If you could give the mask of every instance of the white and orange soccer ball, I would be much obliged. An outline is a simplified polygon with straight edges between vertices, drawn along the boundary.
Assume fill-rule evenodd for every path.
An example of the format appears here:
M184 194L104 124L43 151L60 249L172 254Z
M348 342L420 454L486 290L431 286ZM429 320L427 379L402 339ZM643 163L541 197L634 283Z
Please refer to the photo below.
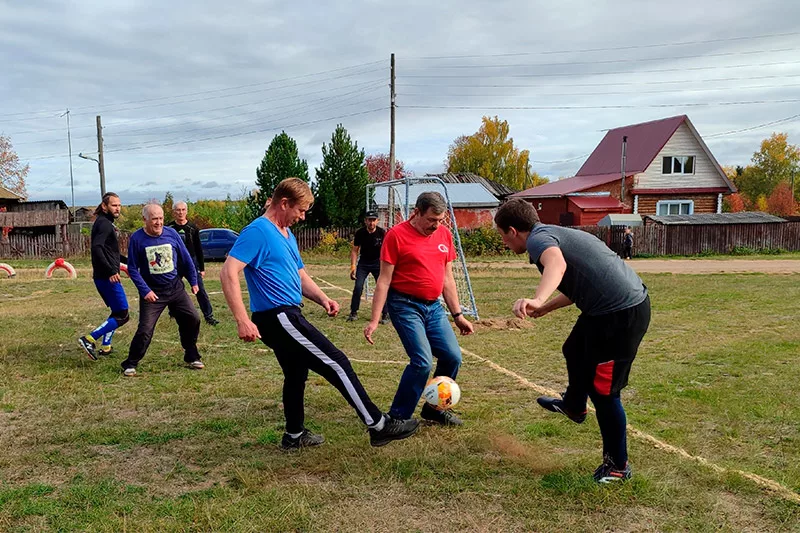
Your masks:
M449 409L456 405L459 401L461 396L461 391L459 385L451 378L444 376L438 376L428 381L422 395L426 402L436 409L442 411Z

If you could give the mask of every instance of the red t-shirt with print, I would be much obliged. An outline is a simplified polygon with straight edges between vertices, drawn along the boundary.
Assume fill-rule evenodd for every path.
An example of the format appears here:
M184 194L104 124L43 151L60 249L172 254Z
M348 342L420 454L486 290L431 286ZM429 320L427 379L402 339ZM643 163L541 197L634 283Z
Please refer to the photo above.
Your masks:
M380 259L395 266L390 288L426 300L436 300L443 292L446 263L453 261L456 257L451 233L447 227L439 226L435 232L429 236L421 235L407 220L389 230L385 236Z

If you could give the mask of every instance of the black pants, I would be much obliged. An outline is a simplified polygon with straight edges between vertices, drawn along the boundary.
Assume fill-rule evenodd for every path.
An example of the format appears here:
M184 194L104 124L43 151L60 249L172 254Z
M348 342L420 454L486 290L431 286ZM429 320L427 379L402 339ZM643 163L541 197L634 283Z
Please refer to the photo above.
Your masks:
M181 289L166 295L158 295L158 299L154 302L149 302L140 297L139 304L139 322L138 327L130 346L128 358L120 364L124 368L135 368L144 356L152 339L153 333L158 320L165 308L169 308L170 313L175 319L178 325L181 344L184 350L184 361L188 363L199 360L201 358L196 345L200 326L200 319L188 294L181 284Z
M309 370L316 372L337 388L367 426L375 426L382 418L382 413L371 400L361 384L346 355L337 348L320 332L304 318L299 308L286 306L267 311L253 313L252 320L257 326L263 342L273 350L284 374L283 399L287 433L301 433L304 428L304 392Z
M602 437L604 452L610 455L618 467L623 468L627 460L626 415L620 401L620 391L627 386L631 365L649 325L651 315L649 295L642 303L631 308L599 316L580 315L562 350L566 360L569 383L564 399L567 409L574 413L586 412L587 398L591 398L596 410L596 414Z
M213 309L208 295L205 289L203 279L198 270L197 275L198 287L199 289L196 295L197 300L204 318L208 319L213 317Z
M376 283L380 274L380 263L368 263L364 264L360 260L356 269L356 277L355 284L351 300L350 313L355 314L358 312L364 285L369 275L370 275L371 273ZM381 315L385 316L388 311L385 305Z

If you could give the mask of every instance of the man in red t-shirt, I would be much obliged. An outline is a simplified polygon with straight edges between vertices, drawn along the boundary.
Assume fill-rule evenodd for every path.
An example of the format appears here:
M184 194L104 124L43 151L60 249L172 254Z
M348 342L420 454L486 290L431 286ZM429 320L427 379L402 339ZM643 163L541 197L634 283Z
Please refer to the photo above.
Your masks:
M371 320L364 330L365 339L373 345L372 334L377 330L385 303L393 324L410 359L402 375L389 415L397 420L411 418L430 375L434 356L438 360L433 376L447 376L455 380L461 363L461 352L454 332L438 298L442 295L461 334L466 335L473 333L473 326L462 314L452 270L452 261L456 258L451 231L441 224L445 218L447 205L441 194L434 192L425 192L418 196L413 214L410 219L390 229L386 235L380 256L381 266L373 299ZM450 410L438 411L426 403L420 412L423 419L447 425L461 425L462 421Z

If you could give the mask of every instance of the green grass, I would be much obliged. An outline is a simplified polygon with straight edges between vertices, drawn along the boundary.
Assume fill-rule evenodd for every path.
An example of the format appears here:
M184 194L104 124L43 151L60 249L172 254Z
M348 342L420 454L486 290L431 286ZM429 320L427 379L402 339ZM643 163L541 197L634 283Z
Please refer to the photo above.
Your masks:
M277 449L283 429L280 367L264 345L240 343L221 294L211 294L221 326L201 328L200 345L207 368L201 372L184 369L175 323L163 318L137 378L122 378L119 367L136 326L128 323L115 336L116 355L93 363L82 356L74 339L103 320L107 314L86 272L76 280L45 280L27 271L0 284L0 531L427 531L438 529L469 531L800 531L800 507L735 473L724 474L630 438L634 480L621 486L597 487L589 477L600 460L600 436L593 418L580 426L537 408L534 391L466 355L459 378L464 395L458 410L467 422L463 428L424 427L416 437L378 449L370 448L365 430L335 389L313 374L306 388L307 425L328 440L321 448L286 454ZM678 275L644 275L653 301L653 319L623 396L631 426L725 468L759 474L800 494L800 405L797 400L800 300L800 275ZM534 268L495 268L471 272L482 320L475 336L460 338L463 347L545 387L561 390L566 379L560 348L578 313L567 308L513 330L505 326L514 299L531 293L539 277ZM363 341L366 307L356 323L327 318L319 307L308 304L303 311L330 339L354 359L404 361L405 355L391 326L378 328L375 347ZM373 401L385 409L391 402L403 366L353 362ZM351 288L346 263L308 266L310 273L341 287ZM218 264L211 264L206 285L210 292L219 292ZM132 285L125 281L135 319L138 315ZM346 308L347 292L328 289Z

